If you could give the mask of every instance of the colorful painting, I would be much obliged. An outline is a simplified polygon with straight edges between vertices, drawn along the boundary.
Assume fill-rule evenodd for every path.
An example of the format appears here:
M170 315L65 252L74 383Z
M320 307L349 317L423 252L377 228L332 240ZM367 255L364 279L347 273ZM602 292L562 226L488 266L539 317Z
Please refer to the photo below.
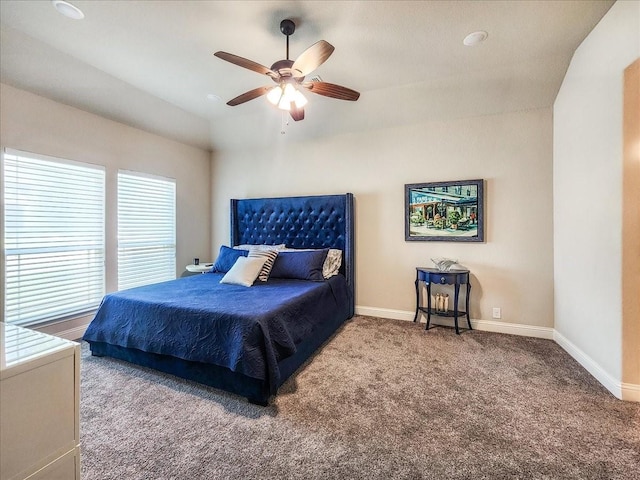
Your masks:
M405 241L443 241L484 242L483 180L465 180L463 181L437 182L405 185Z

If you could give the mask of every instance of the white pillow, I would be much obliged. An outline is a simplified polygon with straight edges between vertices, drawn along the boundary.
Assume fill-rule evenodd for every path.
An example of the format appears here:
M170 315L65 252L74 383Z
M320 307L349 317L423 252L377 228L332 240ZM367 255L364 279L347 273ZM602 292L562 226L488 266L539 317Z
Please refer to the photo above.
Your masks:
M233 266L224 276L220 281L220 283L229 284L235 284L248 287L252 286L265 263L266 259L264 258L259 258L239 257L236 261Z
M329 249L328 253L325 259L323 266L323 278L327 279L333 276L338 274L342 261L342 250L338 249ZM303 249L285 248L281 251L309 251L315 249Z

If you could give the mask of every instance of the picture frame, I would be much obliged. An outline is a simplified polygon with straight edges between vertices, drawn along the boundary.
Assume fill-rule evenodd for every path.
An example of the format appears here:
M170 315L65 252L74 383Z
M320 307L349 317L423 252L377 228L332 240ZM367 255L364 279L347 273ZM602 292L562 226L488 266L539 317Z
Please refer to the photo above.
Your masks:
M443 241L466 242L484 242L484 179L479 179L469 180L405 184L405 241Z

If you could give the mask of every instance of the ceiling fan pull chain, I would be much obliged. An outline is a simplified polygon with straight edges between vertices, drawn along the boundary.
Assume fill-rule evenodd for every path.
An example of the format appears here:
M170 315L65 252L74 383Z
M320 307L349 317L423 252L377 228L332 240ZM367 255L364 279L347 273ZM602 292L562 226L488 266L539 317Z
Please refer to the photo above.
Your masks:
M285 127L287 124L288 126L288 121L286 118L287 113L288 112L282 111L281 122L281 132L279 132L283 135L286 134Z

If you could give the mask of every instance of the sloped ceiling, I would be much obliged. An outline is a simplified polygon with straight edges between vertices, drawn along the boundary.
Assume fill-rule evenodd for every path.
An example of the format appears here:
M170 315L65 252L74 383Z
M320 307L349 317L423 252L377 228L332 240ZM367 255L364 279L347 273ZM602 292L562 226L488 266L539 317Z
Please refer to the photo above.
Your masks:
M0 1L0 81L99 115L211 151L275 144L283 127L291 141L398 125L551 106L575 49L613 4L613 0L497 1L102 1L72 0L85 14L84 20L72 20L59 14L49 1ZM355 104L307 93L306 120L285 124L279 111L260 98L232 108L224 102L246 91L272 82L268 78L218 59L212 53L221 49L268 66L285 57L285 36L278 30L281 19L292 18L298 27L290 40L291 59L322 38L336 47L332 56L314 72L324 80L361 91L361 97ZM465 47L461 41L469 32L487 30L489 39L475 47ZM209 100L208 95L218 96L222 101Z

